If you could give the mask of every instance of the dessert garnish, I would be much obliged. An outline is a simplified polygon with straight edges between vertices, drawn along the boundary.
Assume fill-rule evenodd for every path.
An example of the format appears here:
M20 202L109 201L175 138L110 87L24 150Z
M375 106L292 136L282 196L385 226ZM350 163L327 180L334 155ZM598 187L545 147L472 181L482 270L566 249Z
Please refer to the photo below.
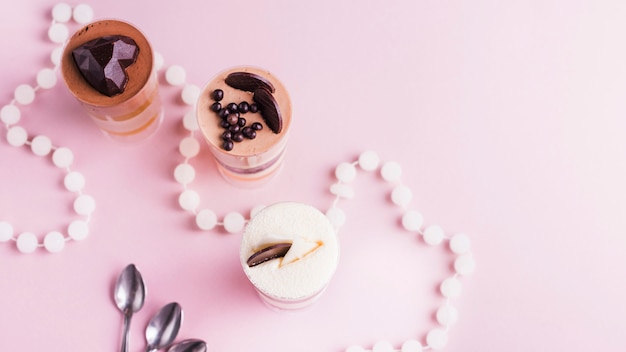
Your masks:
M123 93L128 81L127 67L133 64L136 60L139 52L139 48L133 39L129 37L120 35L111 35L94 39L83 44L72 51L72 55L80 73L89 84L99 92L110 97Z
M253 98L254 102L258 105L259 110L263 119L272 131L277 134L281 132L282 128L282 118L278 104L271 93L271 92L263 88L259 88L254 91Z
M248 258L247 263L248 267L252 267L273 259L284 257L290 249L292 245L291 243L278 243L263 248L257 251Z
M250 256L247 261L248 266L252 267L273 259L283 258L279 266L290 264L304 257L323 245L323 241L310 241L301 237L297 236L290 242L286 242L274 243L263 247ZM282 236L269 235L267 240L285 240Z
M263 88L267 89L269 92L274 93L275 89L271 82L259 75L253 73L247 72L238 72L240 71L229 74L225 79L225 83L231 87L241 90L250 92L254 92L256 89Z

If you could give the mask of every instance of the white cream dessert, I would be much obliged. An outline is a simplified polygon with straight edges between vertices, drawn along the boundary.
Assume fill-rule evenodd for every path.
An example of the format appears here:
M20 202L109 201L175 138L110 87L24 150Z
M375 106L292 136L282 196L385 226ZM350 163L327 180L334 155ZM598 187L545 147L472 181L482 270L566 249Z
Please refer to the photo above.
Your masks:
M257 186L270 179L281 166L291 122L292 111L290 98L283 84L268 71L248 66L242 66L229 69L219 73L204 87L198 99L197 108L197 118L200 129L210 147L211 152L217 161L218 169L225 178L235 184L247 186Z
M335 230L325 215L312 206L293 202L283 202L266 207L251 219L244 230L240 251L240 259L245 273L264 301L272 307L283 309L297 309L305 307L314 302L325 289L337 268L339 256L339 244Z

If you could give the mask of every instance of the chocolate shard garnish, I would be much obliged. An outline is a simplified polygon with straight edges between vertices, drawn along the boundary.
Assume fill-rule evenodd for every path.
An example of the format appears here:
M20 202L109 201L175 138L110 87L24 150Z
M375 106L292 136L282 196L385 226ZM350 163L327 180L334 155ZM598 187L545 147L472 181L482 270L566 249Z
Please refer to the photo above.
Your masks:
M253 98L254 101L257 105L263 119L272 131L277 134L282 131L282 118L280 110L277 102L271 93L267 90L263 88L259 88L254 91Z
M128 75L125 69L135 62L139 52L139 48L133 39L127 36L115 35L97 38L83 44L72 51L72 55L75 63L79 71L86 81L95 89L99 92L110 97L123 93L128 82Z
M292 243L279 243L265 247L251 255L247 260L247 264L250 268L260 264L273 259L284 257L291 247Z
M252 92L260 88L266 88L269 92L274 93L275 89L271 82L263 77L259 75L253 73L245 72L233 72L228 75L225 79L225 83L231 87L237 89L245 91Z

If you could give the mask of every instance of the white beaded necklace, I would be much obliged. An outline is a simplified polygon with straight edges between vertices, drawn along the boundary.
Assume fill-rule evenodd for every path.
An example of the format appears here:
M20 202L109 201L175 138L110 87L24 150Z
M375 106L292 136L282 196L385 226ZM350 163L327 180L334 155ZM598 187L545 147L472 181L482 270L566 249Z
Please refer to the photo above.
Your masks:
M67 228L67 236L59 231L51 231L45 234L41 242L36 234L28 231L16 233L10 222L0 219L0 242L14 241L19 251L23 253L32 253L38 248L44 248L51 253L60 252L68 241L85 239L88 235L88 225L96 204L92 196L83 193L85 180L82 174L71 169L74 157L70 148L54 146L49 137L42 135L38 135L31 138L25 128L17 124L21 118L20 105L27 105L32 104L38 91L53 88L57 82L57 73L64 44L69 34L69 30L65 23L73 19L76 23L83 24L92 20L93 14L91 7L84 5L79 5L72 9L68 4L58 4L53 8L52 15L53 19L48 31L48 37L54 44L61 44L53 50L50 58L54 68L44 68L39 71L36 77L36 85L22 84L15 89L13 98L10 103L2 107L0 111L0 119L7 131L6 138L9 145L16 147L28 146L36 156L45 157L51 154L53 164L65 173L64 184L66 190L76 195L73 205L73 209L80 218L70 222Z
M392 185L391 200L402 211L401 222L404 229L421 237L426 244L432 247L447 244L454 259L454 273L440 282L440 292L444 299L435 314L438 325L427 332L425 344L412 338L397 348L385 339L376 343L370 349L356 345L347 348L345 352L394 352L418 352L428 350L441 350L447 345L449 328L457 321L458 313L450 301L460 296L462 286L460 278L474 272L475 265L468 236L462 233L449 236L437 225L425 226L421 213L408 208L413 196L411 190L401 182L402 170L397 162L382 163L375 152L368 151L360 154L357 161L340 163L335 169L336 183L330 186L330 191L335 197L326 215L337 230L345 223L346 215L338 206L340 200L354 198L354 192L350 184L356 177L359 170L370 172L379 171L383 180ZM53 146L48 137L39 136L29 139L26 130L17 124L20 118L20 111L16 104L26 105L33 102L37 90L52 88L56 82L56 71L60 63L61 46L54 49L51 56L55 68L41 70L37 76L37 86L20 85L15 91L15 98L1 109L0 117L7 130L7 140L11 146L29 146L35 155L45 156L51 153L54 165L66 172L64 183L67 190L78 194L74 203L75 212L85 218L69 223L67 238L57 231L48 232L41 244L33 233L26 232L14 237L12 226L8 222L0 221L0 241L14 240L22 253L31 253L38 247L43 247L53 253L63 249L65 242L71 239L80 240L87 236L90 216L95 207L94 198L82 193L84 178L81 174L70 169L74 156L68 148ZM189 187L195 176L195 169L189 162L200 152L200 143L195 136L198 126L193 108L200 93L199 86L186 83L186 72L181 66L172 65L165 72L166 82L174 86L182 86L181 99L191 109L183 116L182 125L190 133L179 142L179 151L185 160L174 169L174 178L183 188L178 200L181 208L193 214L198 227L203 230L211 230L220 225L229 233L236 233L242 230L247 220L243 215L237 212L229 212L220 222L215 212L209 209L198 210L200 203L200 194ZM53 42L58 44L66 42L69 32L64 24L72 18L78 23L84 24L92 20L93 12L88 5L79 5L73 9L67 4L58 4L52 9L53 20L47 35ZM163 65L163 57L155 52L155 66L158 71ZM251 218L264 206L257 206L251 210Z

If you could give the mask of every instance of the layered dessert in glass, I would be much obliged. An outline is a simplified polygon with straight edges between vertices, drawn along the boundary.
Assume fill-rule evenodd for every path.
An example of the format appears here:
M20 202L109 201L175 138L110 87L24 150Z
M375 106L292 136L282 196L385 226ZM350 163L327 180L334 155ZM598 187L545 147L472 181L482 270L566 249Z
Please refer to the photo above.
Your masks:
M258 186L269 180L281 167L292 119L292 110L290 98L283 84L268 71L254 67L244 66L229 69L219 73L203 88L197 103L197 118L200 129L217 163L218 169L225 179L238 186Z
M257 291L262 300L271 307L281 310L292 310L307 307L317 300L324 291L336 270L339 258L339 245L336 232L326 216L317 209L309 205L293 202L281 202L264 208L251 219L244 230L240 251L241 264L246 275Z
M153 134L157 129L163 117L161 101L158 91L158 79L154 67L153 49L147 39L135 26L122 21L109 19L91 23L78 30L69 40L61 57L61 69L64 80L69 90L80 103L87 113L104 133L116 140L129 141L141 140Z

